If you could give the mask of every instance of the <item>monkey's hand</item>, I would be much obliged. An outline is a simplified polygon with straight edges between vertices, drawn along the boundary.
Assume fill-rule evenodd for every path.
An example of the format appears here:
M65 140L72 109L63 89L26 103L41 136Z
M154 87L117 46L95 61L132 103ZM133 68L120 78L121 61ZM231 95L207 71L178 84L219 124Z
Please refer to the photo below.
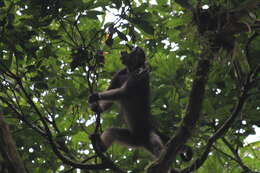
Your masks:
M92 142L92 143L96 149L100 151L101 152L105 152L107 148L105 146L103 143L99 134L91 134L89 137Z
M95 103L90 103L90 107L93 112L98 113L102 113L103 111L100 106L98 102L93 102Z
M100 96L99 93L94 93L90 95L88 99L88 102L91 103L98 102L96 101L100 100Z

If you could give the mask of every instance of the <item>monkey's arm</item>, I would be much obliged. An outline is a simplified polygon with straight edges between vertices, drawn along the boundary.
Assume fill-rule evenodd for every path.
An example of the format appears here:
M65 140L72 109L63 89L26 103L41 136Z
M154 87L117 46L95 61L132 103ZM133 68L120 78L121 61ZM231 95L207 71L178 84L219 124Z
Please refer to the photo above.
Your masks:
M96 93L92 94L89 98L89 104L91 108L94 112L101 113L107 110L112 106L113 102L108 100L100 100L99 95L98 93ZM94 98L94 99L93 101L93 97L96 97L98 98Z
M91 96L90 95L89 101L93 108L91 109L94 110L100 110L98 111L103 112L109 109L113 104L113 100L116 100L122 97L123 93L123 89L117 88L118 89L113 89L107 90L103 92L96 93ZM99 103L97 104L92 104L93 102Z
M110 100L114 101L112 100L116 100L120 99L126 95L125 88L126 87L120 87L122 88L117 88L108 90L103 92L98 93L99 97L100 100L104 100L106 101Z
M100 107L102 111L103 112L109 109L113 104L113 102L111 101L105 100L102 100L98 101Z
M112 92L109 90L112 90L120 88L120 81L119 83L120 79L119 78L126 73L126 69L121 69L123 70L118 71L113 77L109 86L106 91L99 93L99 95L102 93L106 95L108 94L106 93ZM102 110L102 111L106 111L107 110L113 105L113 101L111 99L107 99L103 98L98 101L99 103L99 105Z
M127 79L123 79L127 72L126 68L124 68L116 73L113 77L111 81L110 85L107 89L106 91L100 92L98 93L100 102L104 102L108 103L109 102L111 103L110 108L112 105L112 101L117 100L121 98L125 95L125 88L126 88L124 84L122 84L122 80L123 81ZM105 104L104 106L106 106Z
M125 88L123 87L119 88L117 88L108 90L103 92L97 93L95 93L90 96L89 97L89 101L91 109L95 112L97 112L101 113L105 111L111 107L113 103L114 100L116 100L120 99L126 95Z
M111 81L109 86L106 91L98 93L95 93L90 96L89 99L90 106L91 106L93 111L98 110L102 112L103 112L109 109L113 104L113 99L106 98L108 97L112 97L108 95L110 95L116 91L111 91L114 90L118 90L120 87L121 86L120 81L120 77L126 74L126 69L121 69L123 70L118 71L113 77ZM104 98L100 98L101 93L103 95L105 95ZM99 104L97 104L93 103L95 102ZM119 90L118 92L120 92Z
M110 93L110 90L106 90L106 91L98 93L95 93L90 96L89 97L89 101L91 108L94 112L100 112L100 113L105 111L109 109L112 105L113 103L114 102L108 99L106 99L107 92L108 93ZM105 96L103 99L101 95L105 95ZM115 89L110 89L113 90Z

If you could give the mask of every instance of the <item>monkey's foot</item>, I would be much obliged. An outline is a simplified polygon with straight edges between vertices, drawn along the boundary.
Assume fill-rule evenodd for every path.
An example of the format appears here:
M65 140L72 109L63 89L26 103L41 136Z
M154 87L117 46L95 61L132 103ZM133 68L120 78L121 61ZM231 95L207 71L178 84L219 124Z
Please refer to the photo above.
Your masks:
M89 137L92 142L94 148L101 152L105 152L107 149L105 145L103 143L99 134L91 134Z

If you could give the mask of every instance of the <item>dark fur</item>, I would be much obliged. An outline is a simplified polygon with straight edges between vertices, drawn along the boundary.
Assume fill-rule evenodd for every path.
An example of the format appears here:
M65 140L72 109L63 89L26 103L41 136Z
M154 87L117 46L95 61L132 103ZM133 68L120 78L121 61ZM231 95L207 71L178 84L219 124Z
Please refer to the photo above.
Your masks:
M89 101L93 110L99 110L102 112L110 108L114 100L118 105L119 110L123 117L125 122L128 128L110 128L105 131L101 136L101 140L103 147L108 148L114 142L121 143L131 147L143 147L150 151L153 155L158 156L163 146L162 142L160 138L152 129L152 125L150 119L150 105L149 98L150 94L149 79L149 73L145 67L145 57L143 50L138 48L129 54L125 52L121 53L121 57L122 63L127 67L115 74L112 80L110 85L106 91L98 93L98 97L94 94L90 96ZM99 98L98 105L94 104Z

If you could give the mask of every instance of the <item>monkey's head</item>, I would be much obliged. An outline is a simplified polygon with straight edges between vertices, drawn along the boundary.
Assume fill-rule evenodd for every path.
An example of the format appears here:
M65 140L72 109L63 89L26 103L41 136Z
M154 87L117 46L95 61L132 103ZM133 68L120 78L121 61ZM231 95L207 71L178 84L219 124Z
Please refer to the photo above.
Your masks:
M121 53L121 60L122 64L123 64L130 70L134 70L144 66L145 64L145 54L143 50L139 47L136 47L132 49L130 53L124 52L126 51L122 52Z

